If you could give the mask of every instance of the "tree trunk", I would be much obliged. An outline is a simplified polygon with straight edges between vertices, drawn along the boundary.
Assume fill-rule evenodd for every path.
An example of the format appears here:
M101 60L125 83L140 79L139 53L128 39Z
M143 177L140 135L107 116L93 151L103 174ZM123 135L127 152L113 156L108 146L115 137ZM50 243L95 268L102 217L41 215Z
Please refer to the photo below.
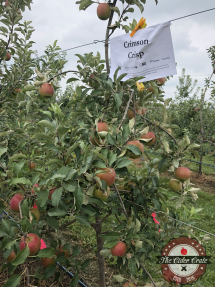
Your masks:
M99 287L106 287L105 278L105 268L104 259L100 254L100 252L103 248L103 240L99 236L101 233L102 228L101 219L100 217L96 217L96 224L93 226L96 232L97 246L98 254L98 258L99 276Z

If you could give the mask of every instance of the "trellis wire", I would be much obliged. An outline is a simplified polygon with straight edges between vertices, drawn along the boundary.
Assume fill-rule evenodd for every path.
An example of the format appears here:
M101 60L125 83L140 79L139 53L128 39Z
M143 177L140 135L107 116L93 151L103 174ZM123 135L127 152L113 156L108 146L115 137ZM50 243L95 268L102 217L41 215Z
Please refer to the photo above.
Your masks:
M160 211L156 211L149 208L143 206L134 202L130 201L126 199L124 199L124 200L133 204L141 207L145 209L147 209L157 214L158 213L163 214L169 218L170 219L180 223L184 225L186 225L193 228L208 234L214 236L215 238L215 234L213 234L209 232L199 228L187 223L181 221L174 218L170 216L165 214L164 212Z

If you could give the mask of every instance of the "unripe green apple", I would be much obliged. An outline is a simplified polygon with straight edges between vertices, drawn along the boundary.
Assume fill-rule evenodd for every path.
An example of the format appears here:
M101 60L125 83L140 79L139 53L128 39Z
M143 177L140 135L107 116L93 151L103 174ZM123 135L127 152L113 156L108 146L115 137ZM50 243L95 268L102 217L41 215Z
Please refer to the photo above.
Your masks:
M103 191L99 189L95 189L93 193L93 196L97 197L104 201L106 201L110 193L110 189L111 188L107 187L107 192L103 193Z
M169 182L169 185L170 189L171 189L176 192L179 192L182 188L182 183L179 181L175 179L171 179Z

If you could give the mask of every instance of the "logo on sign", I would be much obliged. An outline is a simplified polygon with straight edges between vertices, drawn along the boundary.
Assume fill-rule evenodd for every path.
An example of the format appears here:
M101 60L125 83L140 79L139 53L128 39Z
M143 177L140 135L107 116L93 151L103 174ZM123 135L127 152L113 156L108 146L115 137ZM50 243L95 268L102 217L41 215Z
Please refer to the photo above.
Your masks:
M183 284L187 284L192 283L198 280L204 273L206 269L207 264L210 264L209 260L211 256L206 256L206 252L204 247L196 240L185 237L180 237L172 240L164 247L162 251L161 256L157 256L158 260L157 264L161 264L163 274L167 277L169 281L178 283Z

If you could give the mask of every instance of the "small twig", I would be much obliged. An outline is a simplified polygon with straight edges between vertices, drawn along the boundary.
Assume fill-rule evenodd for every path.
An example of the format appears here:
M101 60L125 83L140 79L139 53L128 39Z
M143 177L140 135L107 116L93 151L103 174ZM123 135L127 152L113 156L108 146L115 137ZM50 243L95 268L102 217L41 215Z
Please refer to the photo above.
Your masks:
M130 97L125 110L122 120L118 128L119 131L121 127L122 126L124 121L127 114L128 109L132 98L133 97L133 93L131 93Z
M76 219L74 219L60 226L59 229L62 229L76 222ZM42 231L41 234L45 234L53 232L55 232L55 231L54 227L53 229L47 230Z
M122 199L118 190L114 182L114 187L117 192L119 198L122 206L123 208L123 210L127 218L128 218L128 216L124 205Z
M152 277L145 267L143 263L140 264L141 266L148 275L151 281L154 286L154 287L158 287L157 286Z
M149 120L145 117L141 115L140 115L142 119L143 119L150 124L154 126L159 128L159 129L163 131L173 139L175 143L177 143L176 139L169 133L167 133L169 132L160 126L156 125ZM137 114L137 112L131 107L129 107L133 112ZM125 100L124 101L125 103Z
M112 212L109 212L108 214L101 219L101 225L111 214L112 216Z
M118 220L121 225L121 222L117 214L115 214L116 219Z
M207 140L203 140L203 142L207 142L215 146L215 143L212 142Z

